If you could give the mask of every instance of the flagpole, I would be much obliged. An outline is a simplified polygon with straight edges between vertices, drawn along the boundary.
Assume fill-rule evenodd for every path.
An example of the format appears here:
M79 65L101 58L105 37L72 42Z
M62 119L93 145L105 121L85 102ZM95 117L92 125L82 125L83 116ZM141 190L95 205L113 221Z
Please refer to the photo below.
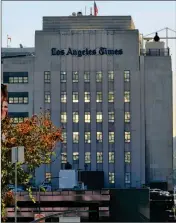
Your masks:
M86 14L86 5L85 7L85 16Z
M7 36L7 49L8 47L8 34Z

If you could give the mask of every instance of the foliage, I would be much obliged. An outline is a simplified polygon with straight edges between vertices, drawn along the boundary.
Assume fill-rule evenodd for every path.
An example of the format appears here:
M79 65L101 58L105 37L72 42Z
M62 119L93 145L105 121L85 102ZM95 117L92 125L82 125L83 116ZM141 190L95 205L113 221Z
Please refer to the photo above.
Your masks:
M62 133L61 129L54 126L50 119L49 114L40 113L39 115L36 115L31 118L27 118L24 122L16 125L13 124L10 118L5 118L1 123L1 129L2 133L1 142L1 196L2 212L2 216L6 215L5 214L5 207L10 204L14 204L13 194L8 187L9 184L15 184L15 165L11 161L11 150L15 147L24 146L25 150L25 163L18 163L17 162L18 185L26 185L28 191L31 198L32 193L28 185L29 182L32 177L34 170L42 164L50 163L51 155L53 155L55 147L57 142L62 141Z

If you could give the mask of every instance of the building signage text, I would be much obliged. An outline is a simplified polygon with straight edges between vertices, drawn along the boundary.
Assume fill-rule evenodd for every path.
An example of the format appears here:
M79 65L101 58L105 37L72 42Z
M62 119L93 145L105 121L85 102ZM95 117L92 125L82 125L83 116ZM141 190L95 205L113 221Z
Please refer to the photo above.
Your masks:
M77 50L70 48L67 49L69 50L64 50L62 49L60 50L56 48L52 48L51 51L51 55L54 56L59 56L70 55L80 57L84 56L99 55L121 55L123 54L123 50L121 49L109 49L103 47L96 49L92 50L87 48L83 50Z

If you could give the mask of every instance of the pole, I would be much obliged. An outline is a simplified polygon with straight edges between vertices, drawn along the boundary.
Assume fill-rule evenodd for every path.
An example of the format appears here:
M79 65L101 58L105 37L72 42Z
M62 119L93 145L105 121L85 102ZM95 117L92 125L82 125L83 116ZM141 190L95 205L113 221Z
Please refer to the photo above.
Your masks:
M40 184L39 187L39 215L41 211L40 206Z
M85 7L85 16L86 14L86 5Z
M166 48L168 48L168 27L166 27Z
M15 223L17 223L17 168L18 154L18 148L16 148L16 150L15 157L16 155L15 160Z
M7 36L7 49L8 47L8 34Z

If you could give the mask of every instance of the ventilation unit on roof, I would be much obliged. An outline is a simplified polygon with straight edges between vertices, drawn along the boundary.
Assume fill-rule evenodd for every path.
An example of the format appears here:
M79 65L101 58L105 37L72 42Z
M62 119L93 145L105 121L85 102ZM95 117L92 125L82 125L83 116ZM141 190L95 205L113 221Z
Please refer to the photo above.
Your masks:
M76 13L74 12L73 11L72 16L76 16Z
M82 16L82 12L78 12L77 15L78 16Z

